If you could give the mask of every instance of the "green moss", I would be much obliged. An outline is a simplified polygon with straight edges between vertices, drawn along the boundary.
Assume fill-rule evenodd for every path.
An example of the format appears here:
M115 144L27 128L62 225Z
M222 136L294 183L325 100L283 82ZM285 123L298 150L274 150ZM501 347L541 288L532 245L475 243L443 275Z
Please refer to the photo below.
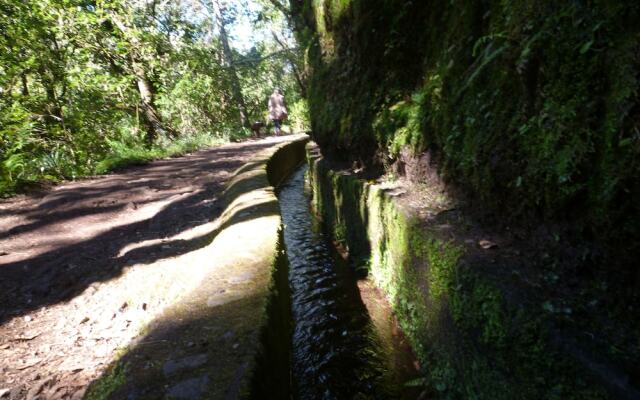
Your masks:
M278 232L278 242L272 267L272 273L269 290L269 295L265 307L268 320L261 330L261 349L256 360L256 366L251 372L250 394L243 394L242 398L272 398L285 399L291 397L291 384L290 380L291 360L291 340L292 330L291 297L288 278L289 267L283 234L283 227L281 226Z
M483 265L470 264L461 245L449 239L444 239L408 213L381 187L329 170L322 159L309 158L314 207L322 211L321 216L328 227L334 226L340 238L351 248L357 240L366 240L369 247L367 267L371 277L387 296L406 336L423 366L429 388L441 398L510 399L514 398L533 399L543 398L592 399L606 398L605 394L569 359L551 346L547 327L547 315L539 308L518 308L508 303L496 282L482 273ZM351 228L364 222L367 230L358 232Z
M436 239L428 238L424 233L414 229L411 235L412 248L416 257L426 259L429 270L428 277L428 285L430 293L434 300L439 300L444 294L449 295L456 290L457 278L457 268L459 259L462 254L462 250L450 242L446 243Z
M368 228L368 234L370 238L372 251L370 267L370 273L374 281L387 294L393 305L398 304L403 301L403 291L406 287L415 285L417 277L412 270L403 271L409 260L409 240L408 233L410 221L389 203L383 191L375 187L371 187L367 201L370 214ZM407 307L414 308L414 302L405 302ZM406 280L405 284L401 285L401 279Z
M309 173L312 184L312 207L315 213L320 216L322 220L327 221L328 230L335 240L345 245L348 249L350 257L354 260L358 260L359 265L367 264L361 261L368 258L370 247L368 238L361 233L366 231L367 208L364 194L365 188L358 180L350 176L329 171L321 159Z
M334 237L337 242L341 243L345 243L346 241L346 235L347 229L345 225L343 224L339 223L334 225L335 229L334 230Z
M640 126L638 117L639 89L637 49L640 44L640 3L598 0L591 2L520 2L493 0L487 2L372 0L305 0L292 5L301 43L306 46L310 70L309 99L311 123L317 142L337 157L386 165L394 162L403 149L418 153L428 149L438 156L442 174L482 202L484 207L517 218L538 214L555 219L568 219L576 229L589 231L615 248L616 261L624 253L629 277L637 273L637 255L640 250L640 183Z
M475 285L472 292L468 297L458 303L460 304L458 311L454 316L457 322L461 324L465 319L464 312L460 307L468 307L475 311L472 316L475 320L475 325L479 326L481 330L481 339L484 344L500 347L505 345L507 330L503 308L502 295L496 288L486 283L480 283Z
M384 144L389 155L394 158L399 156L401 150L408 149L415 153L425 148L424 138L422 134L424 121L422 110L424 106L425 96L421 93L417 93L409 100L402 100L388 107L384 107L378 114L373 122L373 128L378 141Z
M127 368L127 364L123 364L120 362L116 362L101 378L90 386L85 398L88 400L106 400L120 387L126 383Z

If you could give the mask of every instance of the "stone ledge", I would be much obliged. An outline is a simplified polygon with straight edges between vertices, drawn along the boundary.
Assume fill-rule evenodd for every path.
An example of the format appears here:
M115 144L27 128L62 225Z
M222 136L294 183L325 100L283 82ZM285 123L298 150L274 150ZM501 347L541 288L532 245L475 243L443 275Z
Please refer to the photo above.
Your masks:
M486 256L471 255L476 239L470 246L463 233L467 228L464 217L448 210L434 213L434 217L426 220L402 203L402 195L380 183L360 180L348 172L333 170L316 145L310 143L307 148L314 208L337 241L347 250L354 266L365 268L389 299L404 330L425 369L429 386L434 392L434 398L523 399L554 398L580 399L621 398L638 398L638 392L622 374L613 374L614 369L575 355L554 337L549 316L538 306L520 301L512 293L521 290L514 282L491 272L497 268L509 266L509 257L500 257L500 249L485 251Z
M223 195L225 210L215 222L212 243L198 251L206 252L203 259L211 261L183 267L192 268L195 284L149 324L145 331L92 387L117 386L105 396L90 389L87 398L135 399L160 398L217 399L263 398L266 393L272 398L288 398L289 390L290 327L287 264L281 237L281 217L274 188L304 160L304 147L309 138L305 135L295 135L289 140L258 153L252 161L235 171Z

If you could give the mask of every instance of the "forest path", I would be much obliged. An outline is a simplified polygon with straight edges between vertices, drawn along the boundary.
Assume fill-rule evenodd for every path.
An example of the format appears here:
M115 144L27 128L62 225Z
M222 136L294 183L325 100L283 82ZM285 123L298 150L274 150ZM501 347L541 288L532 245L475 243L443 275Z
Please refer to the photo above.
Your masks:
M178 158L159 160L148 165L130 168L115 174L63 184L36 196L21 196L0 202L0 399L47 398L82 398L88 384L101 374L120 350L142 333L144 326L193 283L183 267L196 261L198 250L211 241L213 222L223 209L218 199L233 171L248 161L256 152L286 140L286 136L225 145Z

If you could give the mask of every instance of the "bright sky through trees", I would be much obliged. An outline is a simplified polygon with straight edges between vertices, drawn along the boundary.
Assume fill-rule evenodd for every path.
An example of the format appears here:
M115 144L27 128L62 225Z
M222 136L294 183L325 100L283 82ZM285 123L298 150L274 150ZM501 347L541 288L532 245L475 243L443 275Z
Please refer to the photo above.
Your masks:
M247 0L242 6L244 12L239 13L236 19L230 28L231 39L231 43L233 47L242 52L246 52L258 42L263 41L268 33L265 28L256 28L253 23L252 20L256 14L260 11L261 6L252 0Z

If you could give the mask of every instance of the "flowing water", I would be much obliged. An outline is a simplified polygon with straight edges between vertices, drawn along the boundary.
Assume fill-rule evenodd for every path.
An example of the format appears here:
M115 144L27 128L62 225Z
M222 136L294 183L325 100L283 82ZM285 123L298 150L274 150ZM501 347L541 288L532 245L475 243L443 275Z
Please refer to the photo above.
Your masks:
M310 213L309 198L304 189L305 166L296 171L279 190L280 207L285 228L284 237L290 264L289 273L294 321L292 368L295 398L302 399L373 399L416 398L415 389L408 388L403 384L417 376L415 365L411 352L397 326L388 306L377 290L367 280L359 279L350 267L340 258Z

